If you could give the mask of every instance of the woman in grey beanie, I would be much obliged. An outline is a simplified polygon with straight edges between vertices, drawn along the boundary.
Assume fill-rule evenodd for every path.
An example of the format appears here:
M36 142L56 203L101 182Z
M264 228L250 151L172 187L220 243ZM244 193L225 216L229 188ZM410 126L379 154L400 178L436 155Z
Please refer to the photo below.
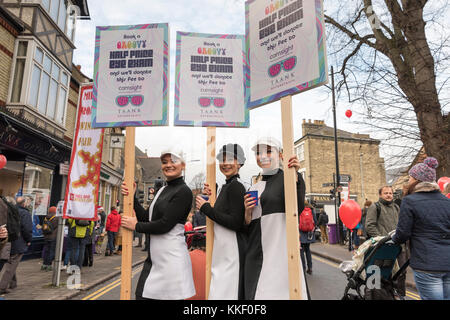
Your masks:
M429 157L422 163L415 165L409 172L410 177L400 209L398 225L392 240L399 245L410 239L411 249L410 265L414 272L415 282L422 300L450 300L450 200L441 194L439 187L436 182L436 170L438 163L436 159Z

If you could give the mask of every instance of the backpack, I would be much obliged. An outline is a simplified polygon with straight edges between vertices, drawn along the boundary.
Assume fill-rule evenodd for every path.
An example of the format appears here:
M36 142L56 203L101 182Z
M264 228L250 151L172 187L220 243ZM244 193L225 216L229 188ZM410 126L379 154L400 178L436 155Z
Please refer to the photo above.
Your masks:
M90 225L90 221L88 220L75 220L75 224L78 226L85 227Z
M52 234L54 230L53 226L51 222L56 216L53 216L49 219L45 218L43 223L42 230L43 234L48 235Z
M1 198L8 208L7 217L7 222L6 227L8 231L8 242L11 242L16 240L19 238L21 229L20 216L17 207L8 202L3 196Z
M314 231L315 227L314 223L313 214L310 208L305 208L301 214L300 217L299 226L299 230L303 232L310 232Z
M327 225L329 221L329 217L328 216L325 212L321 214L321 219L322 219L321 221L322 225Z

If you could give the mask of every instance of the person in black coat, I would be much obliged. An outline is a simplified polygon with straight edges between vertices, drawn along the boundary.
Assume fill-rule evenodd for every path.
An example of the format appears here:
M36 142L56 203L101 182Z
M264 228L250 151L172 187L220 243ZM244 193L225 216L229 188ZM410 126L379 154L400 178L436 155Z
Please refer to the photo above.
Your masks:
M226 177L226 183L219 188L217 200L213 206L201 196L197 196L196 201L197 208L207 216L214 222L213 228L214 234L211 268L211 278L209 295L208 300L240 300L244 298L243 276L246 245L247 241L244 229L245 212L244 197L246 190L244 183L240 180L239 171L245 162L244 152L241 146L237 144L228 144L223 146L216 157L220 164L219 166L220 170ZM208 184L205 184L205 193L211 196L211 191Z
M410 266L413 270L415 282L422 300L450 300L450 200L441 194L439 187L436 181L436 170L438 163L436 159L430 157L412 168L409 172L410 179L404 191L404 196L400 209L398 224L392 239L396 244L402 244L409 240L411 249Z
M5 270L2 278L0 281L0 293L7 293L9 292L8 288L13 289L17 287L17 280L16 271L19 264L25 252L27 251L32 239L32 219L31 215L25 207L25 197L18 197L16 201L20 217L21 229L19 238L11 243L11 247L10 258L5 265Z

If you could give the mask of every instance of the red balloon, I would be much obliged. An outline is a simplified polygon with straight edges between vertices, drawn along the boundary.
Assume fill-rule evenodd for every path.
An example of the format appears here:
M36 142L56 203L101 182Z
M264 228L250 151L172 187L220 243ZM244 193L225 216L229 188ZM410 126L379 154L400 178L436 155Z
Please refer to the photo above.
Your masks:
M346 227L351 230L354 230L361 220L361 209L357 202L353 200L345 200L341 205L339 209L339 216L341 220Z
M345 113L345 114L349 119L352 115L352 111L351 110L347 110Z
M442 177L438 180L438 184L441 191L443 191L446 184L449 183L450 183L450 177ZM1 168L1 164L0 166Z
M0 155L0 169L4 168L6 166L7 162L7 160L5 156L4 155Z
M191 231L193 230L193 226L191 222L186 222L184 226L185 232Z

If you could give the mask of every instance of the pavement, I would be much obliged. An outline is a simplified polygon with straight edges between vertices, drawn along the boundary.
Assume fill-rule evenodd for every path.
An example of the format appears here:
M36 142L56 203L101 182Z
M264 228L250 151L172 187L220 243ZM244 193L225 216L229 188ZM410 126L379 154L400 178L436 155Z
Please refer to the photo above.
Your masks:
M41 271L42 259L31 259L20 262L16 272L17 282L18 286L9 293L0 295L0 300L69 300L86 291L119 275L121 267L121 255L105 256L106 240L102 247L103 254L94 254L94 262L92 267L84 267L81 269L80 282L80 289L68 289L67 282L73 283L64 269L61 271L60 286L56 287L52 285L53 271ZM143 263L147 257L147 252L142 251L143 247L136 247L137 241L133 243L132 266L134 267ZM1 271L0 276L2 276L4 270Z
M345 246L337 244L321 244L320 242L316 242L311 244L310 249L311 247L311 253L318 256L334 262L339 264L345 261L352 261L352 253L348 250L348 246ZM413 273L412 269L408 267L406 277L406 287L413 288L411 289L417 290L414 280Z
M121 255L115 255L106 257L104 254L94 254L94 263L92 267L82 267L80 280L81 286L79 289L69 289L67 285L69 276L65 270L61 271L60 287L54 287L52 284L53 271L41 271L42 259L31 259L23 261L20 263L16 272L18 286L9 293L0 295L0 300L69 300L84 292L113 278L120 275L121 261ZM311 253L336 263L341 263L342 261L351 260L352 254L349 252L347 247L337 244L333 245L318 242L311 244ZM133 267L143 264L148 254L141 247L136 247L137 241L133 243L132 263ZM416 289L412 272L408 267L406 285L411 288ZM103 253L106 247L106 240L102 248ZM1 277L4 272L0 272Z

